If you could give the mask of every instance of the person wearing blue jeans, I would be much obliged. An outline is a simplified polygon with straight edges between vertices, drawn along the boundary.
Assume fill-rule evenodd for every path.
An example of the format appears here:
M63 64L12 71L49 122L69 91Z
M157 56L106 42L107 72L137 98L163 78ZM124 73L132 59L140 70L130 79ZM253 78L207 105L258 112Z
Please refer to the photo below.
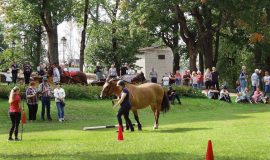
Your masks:
M264 79L263 77L264 86L265 84L264 89L265 95L263 96L267 96L267 93L269 98L270 96L270 78L269 73L267 70L265 73Z
M247 80L246 67L244 66L243 65L242 70L239 77L240 82L241 92L243 92L247 86Z
M47 82L48 80L46 76L45 78L44 76L43 81L39 86L38 92L41 94L42 108L41 115L41 119L44 120L45 113L45 109L46 107L47 114L47 118L50 122L52 119L50 113L50 107L51 91L50 86L48 82Z
M54 95L57 109L58 113L58 117L59 121L60 122L64 121L64 109L65 105L64 101L65 97L65 92L63 88L62 89L60 83L56 83L56 88L54 90Z

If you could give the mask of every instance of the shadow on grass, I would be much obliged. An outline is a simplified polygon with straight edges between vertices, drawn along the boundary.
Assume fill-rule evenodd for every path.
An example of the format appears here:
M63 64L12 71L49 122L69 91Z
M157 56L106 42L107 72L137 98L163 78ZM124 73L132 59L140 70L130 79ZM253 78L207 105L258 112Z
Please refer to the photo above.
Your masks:
M158 130L155 132L166 133L177 133L186 132L195 131L206 130L210 130L213 128L174 128L170 129L166 129L162 130L164 129Z
M96 152L78 152L70 154L71 153L63 154L64 153L54 154L26 154L8 155L10 154L1 155L1 158L18 159L27 159L29 160L34 159L32 160L41 159L78 159L83 160L81 159L102 160L147 160L154 159L159 160L163 159L178 160L195 160L204 159L206 155L198 155L187 153L180 153L158 152L143 153L133 154L123 153L115 154L110 154L106 152L100 151ZM220 156L215 156L215 159L230 160L239 160L243 159L248 160L252 160L255 158L246 157Z

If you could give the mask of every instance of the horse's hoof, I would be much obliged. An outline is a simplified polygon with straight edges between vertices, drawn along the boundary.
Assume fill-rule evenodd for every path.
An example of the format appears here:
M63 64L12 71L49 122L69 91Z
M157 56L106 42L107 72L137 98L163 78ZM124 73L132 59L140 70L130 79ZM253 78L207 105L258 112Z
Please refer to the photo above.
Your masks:
M159 128L158 127L158 126L155 125L153 128L154 130Z

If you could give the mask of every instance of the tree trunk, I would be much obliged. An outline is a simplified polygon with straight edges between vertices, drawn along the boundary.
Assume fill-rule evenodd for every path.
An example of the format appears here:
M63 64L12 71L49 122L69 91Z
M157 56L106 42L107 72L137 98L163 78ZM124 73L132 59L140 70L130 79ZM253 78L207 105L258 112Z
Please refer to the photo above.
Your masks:
M262 66L262 60L261 62L262 57L262 53L261 46L260 46L257 44L255 44L254 53L254 66L257 68L261 68Z
M48 55L49 63L52 64L59 64L58 49L58 37L57 26L53 26L53 30L52 28L51 32L47 32L48 44Z
M210 68L210 70L213 66L213 35L209 32L207 36L206 35L204 39L203 39L201 48L204 54L205 68Z
M203 75L204 72L204 60L203 53L199 52L199 69Z
M47 33L48 47L48 59L50 64L59 64L58 51L58 39L57 24L54 19L53 15L49 10L49 0L41 0L39 4L40 10L40 17L43 24L45 28Z
M85 45L86 41L85 43L86 35L86 30L88 22L88 14L89 4L89 0L85 0L84 16L84 20L83 29L81 35L81 39L80 54L80 71L83 71L84 61L85 57L84 59L85 49Z
M195 41L190 40L187 46L188 48L189 59L190 69L192 71L197 71L196 63L197 57L197 53L196 46L194 42Z
M213 66L217 67L216 66L218 61L219 49L220 35L220 31L218 31L216 32L215 47L215 53L214 51L215 54L214 55Z
M43 34L42 30L42 26L41 25L37 27L35 32L36 36L35 40L36 42L35 61L34 67L36 68L40 63L41 59L42 51L42 32Z
M173 69L173 73L174 73L178 70L180 69L179 63L180 59L179 50L178 44L179 46L179 33L178 35L179 30L179 26L177 22L173 25L173 34L174 36L172 42L173 48L172 48L174 59Z

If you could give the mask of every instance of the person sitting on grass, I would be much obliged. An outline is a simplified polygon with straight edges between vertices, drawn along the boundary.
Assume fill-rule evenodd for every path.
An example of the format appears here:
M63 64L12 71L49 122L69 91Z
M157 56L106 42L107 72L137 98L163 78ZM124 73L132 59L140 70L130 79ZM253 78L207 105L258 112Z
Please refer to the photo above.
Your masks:
M245 88L243 92L241 92L237 93L237 96L235 102L238 103L252 103L251 96L251 95L248 88Z
M267 102L267 97L264 97L264 96L263 92L261 92L259 87L257 87L255 92L254 93L252 97L252 99L254 102L254 103L258 104L256 103L262 102L266 104Z
M219 91L217 90L212 86L211 86L207 93L208 98L211 99L218 99L219 95Z
M175 90L173 90L172 86L170 86L168 91L167 92L168 97L171 102L172 105L174 105L175 98L176 99L177 99L179 104L181 104L181 101L178 95Z
M219 100L221 100L231 103L231 100L230 95L227 89L227 87L223 87L221 91L220 92Z

